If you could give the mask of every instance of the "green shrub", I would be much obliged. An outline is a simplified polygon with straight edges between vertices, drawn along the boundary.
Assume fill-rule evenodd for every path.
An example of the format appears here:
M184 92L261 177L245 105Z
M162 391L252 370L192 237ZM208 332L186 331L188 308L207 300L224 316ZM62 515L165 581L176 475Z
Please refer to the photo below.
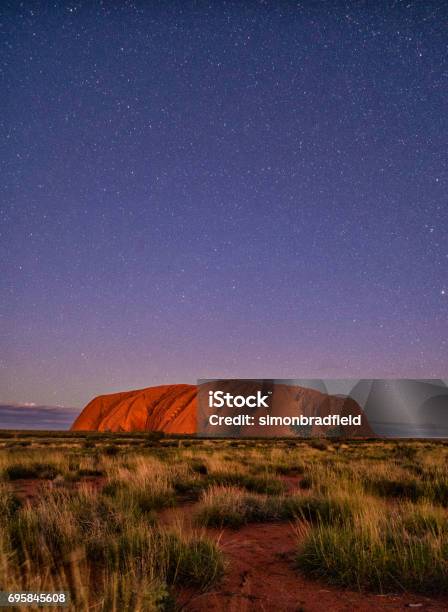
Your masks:
M275 473L286 476L288 475L295 476L303 475L305 468L303 465L296 463L280 463L273 466Z
M310 476L303 476L303 477L299 482L299 488L305 490L312 488L313 484L312 477Z
M195 473L203 475L207 475L208 473L208 468L206 464L204 462L200 461L194 460L191 465L191 468Z
M323 451L327 450L328 444L328 442L322 439L312 439L309 443L310 447L317 450Z
M366 481L366 489L383 497L390 497L406 499L416 501L424 497L425 493L423 485L416 480L395 480L384 478L379 478Z
M172 484L175 492L185 500L197 500L206 486L206 484L194 478L186 478L182 478L174 479Z
M4 475L8 480L31 479L53 479L58 475L59 471L54 465L43 463L32 463L28 464L14 464L7 466L4 470Z
M121 450L115 445L108 445L104 448L103 452L108 456L115 456L119 454L119 450Z
M104 470L85 468L81 469L78 469L77 473L79 477L99 477L104 476L105 473Z

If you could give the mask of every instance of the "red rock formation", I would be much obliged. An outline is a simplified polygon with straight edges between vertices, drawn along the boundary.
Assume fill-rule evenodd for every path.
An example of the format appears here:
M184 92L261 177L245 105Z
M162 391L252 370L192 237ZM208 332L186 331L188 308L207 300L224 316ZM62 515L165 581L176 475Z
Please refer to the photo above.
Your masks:
M87 405L72 425L71 430L89 430L119 432L128 431L162 431L169 434L189 434L197 432L197 386L179 384L151 387L134 391L98 396ZM311 416L325 416L331 414L338 414L342 416L362 414L362 410L353 399L328 395L303 387L271 383L268 390L273 397L271 415L290 416L301 414ZM218 430L202 426L200 430L208 435L241 436L294 436L294 431L288 426L270 427L244 427L237 429L230 427L222 427ZM256 392L261 386L255 381L223 381L219 383L207 383L201 386L201 393L207 398L209 389L221 389L246 395ZM361 427L342 427L337 435L351 437L368 437L374 435L366 418L363 414ZM326 435L328 428L320 426L311 428L306 435ZM208 417L209 410L205 402L201 402L202 409L198 416L202 424ZM257 409L251 413L257 417L264 412ZM231 414L231 409L225 409L219 414Z
M93 399L83 410L71 427L72 430L89 430L118 432L123 431L163 431L167 433L180 433L187 434L196 432L196 386L179 384L151 387L139 390L100 396Z

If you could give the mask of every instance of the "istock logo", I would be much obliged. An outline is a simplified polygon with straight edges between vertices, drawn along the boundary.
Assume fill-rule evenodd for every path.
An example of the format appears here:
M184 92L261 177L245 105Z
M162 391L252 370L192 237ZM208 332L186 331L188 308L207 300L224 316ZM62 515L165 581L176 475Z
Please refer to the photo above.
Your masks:
M209 408L220 408L224 406L242 408L240 407L261 408L259 407L269 408L267 401L270 395L262 395L259 390L256 395L243 396L239 394L235 396L229 393L225 393L222 391L209 391Z

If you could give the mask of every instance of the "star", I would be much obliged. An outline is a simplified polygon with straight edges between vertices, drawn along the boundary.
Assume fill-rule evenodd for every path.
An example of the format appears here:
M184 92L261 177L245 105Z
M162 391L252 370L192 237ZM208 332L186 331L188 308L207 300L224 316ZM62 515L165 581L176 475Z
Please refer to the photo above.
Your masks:
M93 395L111 390L112 379L120 389L174 382L194 382L201 373L255 377L265 370L283 379L290 372L318 372L323 358L338 362L332 374L373 376L388 371L402 377L438 373L448 378L444 329L448 322L448 209L444 187L447 177L442 153L448 127L442 92L447 65L444 23L448 17L448 3L394 2L393 19L381 2L373 11L362 3L315 11L307 2L253 3L249 11L238 10L233 3L208 3L205 20L187 2L173 0L168 11L153 10L152 3L52 2L52 11L30 11L27 2L12 2L1 23L8 36L0 58L0 70L12 77L5 82L6 113L0 119L7 131L1 150L7 160L0 183L0 251L3 256L0 290L12 350L3 355L1 394L51 402L53 387L66 404L83 406ZM39 356L51 355L51 368ZM93 360L95 376L85 365Z

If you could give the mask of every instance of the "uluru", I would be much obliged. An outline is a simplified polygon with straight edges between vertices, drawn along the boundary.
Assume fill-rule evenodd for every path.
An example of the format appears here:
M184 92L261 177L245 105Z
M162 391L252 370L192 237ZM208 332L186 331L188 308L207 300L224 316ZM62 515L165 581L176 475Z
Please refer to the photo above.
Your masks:
M171 384L99 396L88 403L71 426L71 430L82 431L122 432L143 431L159 431L169 434L198 434L198 419L200 434L213 435L212 431L203 427L201 423L201 410L198 417L198 386L186 384ZM303 387L273 383L270 388L274 398L278 398L273 404L272 414L313 414L319 416L325 416L331 413L358 415L363 415L362 426L357 428L342 428L336 435L355 437L368 437L374 435L362 410L355 400L350 398L331 395ZM241 430L233 429L217 435L294 436L302 434L287 428L271 428L261 431L258 427L256 431ZM251 393L258 383L254 381L221 381L220 385L233 390L237 384L239 393ZM305 435L326 435L325 427L315 427ZM201 385L201 391L208 393L208 384Z
M143 431L161 431L174 434L191 434L196 432L196 401L197 389L196 385L178 384L171 384L112 394L98 396L88 403L72 425L71 430L120 432Z

